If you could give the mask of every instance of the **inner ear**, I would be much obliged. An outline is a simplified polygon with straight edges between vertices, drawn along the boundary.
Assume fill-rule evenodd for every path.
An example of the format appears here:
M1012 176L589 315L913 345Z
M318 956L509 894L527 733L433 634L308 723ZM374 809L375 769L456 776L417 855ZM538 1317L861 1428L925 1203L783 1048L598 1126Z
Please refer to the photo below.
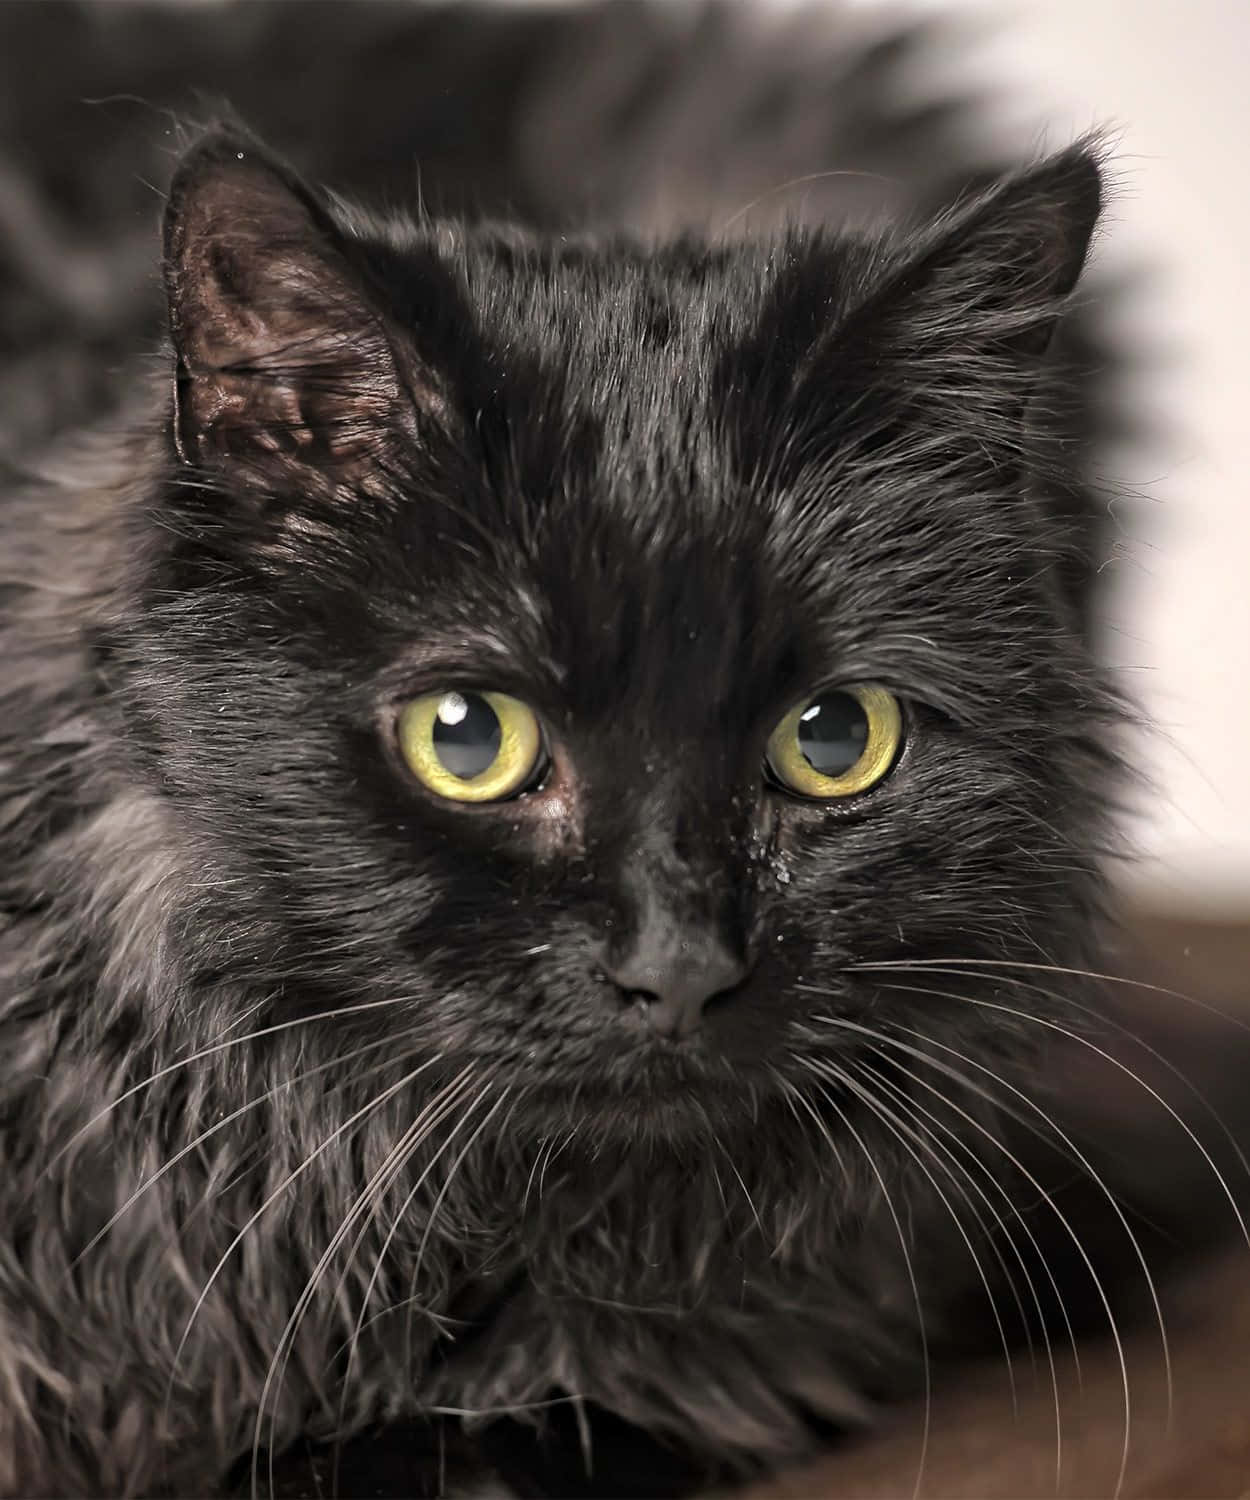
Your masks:
M178 361L176 435L179 454L188 464L231 459L252 473L278 462L339 470L362 465L380 454L404 411L403 388L390 339L360 275L349 263L340 234L326 210L294 175L243 138L215 134L186 155L172 184L165 222L165 270L171 333Z

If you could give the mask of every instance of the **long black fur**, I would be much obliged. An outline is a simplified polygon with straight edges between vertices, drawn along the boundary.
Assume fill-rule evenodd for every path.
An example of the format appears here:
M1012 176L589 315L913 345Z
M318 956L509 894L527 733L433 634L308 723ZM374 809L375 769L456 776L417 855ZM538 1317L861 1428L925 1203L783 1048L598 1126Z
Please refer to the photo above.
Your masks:
M247 1456L430 1412L541 1415L545 1402L589 1403L665 1439L709 1472L775 1464L810 1450L815 1432L919 1386L926 1349L973 1272L932 1182L863 1092L961 1053L1021 1084L1037 1052L1030 1027L991 1008L997 980L965 968L958 1001L872 964L944 958L1089 964L1098 914L1115 707L1089 649L1074 583L1086 541L1049 420L1066 399L1048 350L1082 266L1101 200L1095 155L1079 146L932 215L857 234L809 227L733 243L555 232L358 208L307 188L245 132L206 133L184 152L165 212L169 353L130 384L122 416L43 455L5 492L0 674L0 1493L183 1493L219 1483ZM502 688L534 704L555 742L554 775L535 794L489 809L441 805L407 778L391 747L395 705L446 682ZM825 682L883 681L907 704L907 748L881 787L848 806L805 805L767 789L759 773L765 737L784 710ZM680 930L735 946L751 973L681 1047L653 1035L601 971L656 908ZM967 1089L965 1143L995 1170L993 1108ZM1066 1019L1078 984L1036 1005Z

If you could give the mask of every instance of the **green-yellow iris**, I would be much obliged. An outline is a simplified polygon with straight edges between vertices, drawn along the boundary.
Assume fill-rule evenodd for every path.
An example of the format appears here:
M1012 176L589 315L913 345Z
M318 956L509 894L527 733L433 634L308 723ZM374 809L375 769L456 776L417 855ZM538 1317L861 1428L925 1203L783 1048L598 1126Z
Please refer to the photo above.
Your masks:
M398 737L401 753L412 772L427 788L446 799L463 802L491 802L505 799L525 789L532 781L543 753L542 733L533 711L520 700L499 692L462 690L427 693L406 705L399 716Z
M835 688L799 703L783 717L769 739L765 757L773 775L785 788L801 796L814 799L846 798L866 791L880 781L892 767L902 739L902 716L897 700L885 689L871 683Z

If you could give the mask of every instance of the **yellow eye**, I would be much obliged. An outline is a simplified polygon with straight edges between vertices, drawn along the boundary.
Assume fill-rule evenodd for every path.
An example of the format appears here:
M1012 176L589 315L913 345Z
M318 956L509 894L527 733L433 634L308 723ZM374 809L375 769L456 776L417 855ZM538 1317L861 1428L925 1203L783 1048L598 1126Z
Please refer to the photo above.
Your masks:
M845 798L867 790L884 778L894 763L902 738L902 716L897 700L883 687L869 684L832 689L794 707L781 721L768 740L766 762L775 780L792 792L813 799Z
M426 787L450 801L487 802L503 800L525 789L534 781L543 753L542 734L533 711L514 697L491 691L448 691L424 695L408 704L401 712L398 725L399 746L407 765Z

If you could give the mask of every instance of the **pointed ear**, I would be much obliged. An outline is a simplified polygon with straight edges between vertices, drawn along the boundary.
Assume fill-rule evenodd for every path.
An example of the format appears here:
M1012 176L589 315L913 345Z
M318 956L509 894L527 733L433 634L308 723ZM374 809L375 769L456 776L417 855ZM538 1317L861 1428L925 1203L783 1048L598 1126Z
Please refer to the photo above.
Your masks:
M1068 295L1081 274L1101 206L1102 188L1096 153L1086 145L1077 144L949 212L832 336L825 369L845 391L868 384L912 406L936 403L955 420L962 405L1018 420Z
M231 461L249 478L277 470L316 470L341 476L379 456L404 408L400 375L385 327L342 249L343 240L326 211L295 177L243 136L217 133L200 142L183 160L173 180L165 220L165 273L172 339L178 360L176 434L179 455L189 464Z
M1001 185L979 201L953 214L938 228L937 243L904 272L895 295L916 300L922 328L939 337L944 327L957 328L963 341L995 347L1025 357L1043 352L1063 303L1082 272L1102 202L1101 176L1096 158L1087 146L1079 145L1057 154ZM946 323L963 310L961 324Z

